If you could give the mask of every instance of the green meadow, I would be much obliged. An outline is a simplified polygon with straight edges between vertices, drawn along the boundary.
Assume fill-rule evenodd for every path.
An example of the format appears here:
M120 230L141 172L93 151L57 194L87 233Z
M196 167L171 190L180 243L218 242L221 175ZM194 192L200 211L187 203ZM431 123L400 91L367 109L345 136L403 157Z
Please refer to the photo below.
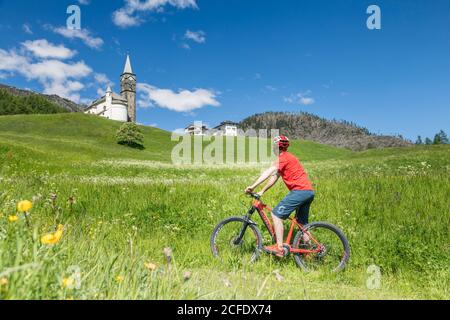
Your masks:
M60 114L56 115L0 116L0 299L450 299L450 146L425 146L396 149L371 150L358 153L306 141L294 141L291 151L301 159L315 185L317 196L312 208L311 220L332 222L342 229L350 242L352 254L348 269L338 274L315 272L306 274L296 267L293 257L285 260L267 256L250 265L235 261L221 262L212 258L209 245L209 237L215 225L226 217L245 214L251 202L242 192L259 174L263 166L252 164L237 166L176 166L171 164L171 151L177 142L171 141L170 133L158 129L143 127L146 150L137 150L116 144L114 136L121 123L81 114ZM286 187L280 183L262 199L269 205L275 205L286 193ZM54 233L59 224L64 226L63 236L56 245L41 243L41 236ZM15 210L20 200L32 200L33 207L27 216ZM375 265L380 271L380 278L373 271Z

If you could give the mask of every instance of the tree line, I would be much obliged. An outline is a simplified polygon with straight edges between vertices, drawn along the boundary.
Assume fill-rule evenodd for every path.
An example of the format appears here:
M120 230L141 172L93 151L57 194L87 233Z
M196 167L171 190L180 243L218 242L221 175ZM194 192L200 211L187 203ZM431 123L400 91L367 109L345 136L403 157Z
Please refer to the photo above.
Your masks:
M0 89L0 115L6 115L29 114L47 114L62 113L66 113L69 111L53 103L38 95L20 96L15 96L5 90Z
M420 135L419 135L416 141L416 145L424 145L422 144L429 145L433 145L448 144L450 143L446 133L442 130L440 130L434 137L433 139L426 137L424 141Z

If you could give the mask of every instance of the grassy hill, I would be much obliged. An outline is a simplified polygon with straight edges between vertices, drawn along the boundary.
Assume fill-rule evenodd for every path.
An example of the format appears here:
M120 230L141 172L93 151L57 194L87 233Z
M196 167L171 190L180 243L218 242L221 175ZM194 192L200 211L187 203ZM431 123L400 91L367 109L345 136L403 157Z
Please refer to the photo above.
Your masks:
M0 117L0 138L5 145L13 144L29 151L51 155L58 159L66 159L91 160L109 158L129 158L141 160L151 160L165 162L171 161L171 149L179 142L171 141L171 133L156 128L146 127L141 127L145 137L144 143L146 147L144 150L136 150L115 144L115 134L121 125L120 122L111 121L98 117L77 113L75 114L41 115L20 115L4 117ZM292 150L302 156L303 160L314 160L343 157L351 153L347 150L328 146L308 141L294 141Z
M177 142L171 142L169 132L143 126L146 150L135 150L115 144L114 135L120 123L81 114L59 114L55 115L10 116L0 117L0 277L7 284L0 287L0 298L97 299L179 299L234 299L304 299L449 298L450 276L449 268L450 182L450 150L448 146L412 147L355 152L305 141L295 141L291 150L301 158L315 185L317 197L313 205L311 220L328 220L344 229L353 250L349 269L337 275L318 272L303 274L295 265L293 259L280 260L265 256L254 265L248 265L240 261L217 262L209 252L209 236L214 226L225 217L245 214L250 202L241 192L260 172L260 166L217 167L173 166L170 162L171 149ZM53 231L59 223L65 227L61 242L54 246L40 244L40 236ZM24 199L32 200L34 205L28 218L20 214L18 221L10 222L10 216L15 216L17 202ZM370 264L381 268L381 286L371 291L366 283L371 280ZM280 183L263 198L272 206L286 193L285 187ZM173 259L170 269L162 253L167 246L173 249ZM274 277L275 269L284 278ZM76 285L67 286L73 280Z
M121 125L121 122L110 121L103 118L77 113L72 114L40 115L27 116L23 115L0 117L0 137L6 145L13 140L13 144L31 152L43 153L54 156L56 161L60 159L69 160L93 160L105 158L128 158L164 161L169 161L172 144L169 133L155 128L143 127L146 149L141 151L118 145L115 141L115 134Z

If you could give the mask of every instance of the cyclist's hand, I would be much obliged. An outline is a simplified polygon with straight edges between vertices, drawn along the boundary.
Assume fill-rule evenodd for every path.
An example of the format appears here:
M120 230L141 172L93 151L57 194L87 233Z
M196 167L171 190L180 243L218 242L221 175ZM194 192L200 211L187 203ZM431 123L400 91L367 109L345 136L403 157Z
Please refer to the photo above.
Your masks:
M253 193L254 190L255 189L250 186L245 189L245 193Z

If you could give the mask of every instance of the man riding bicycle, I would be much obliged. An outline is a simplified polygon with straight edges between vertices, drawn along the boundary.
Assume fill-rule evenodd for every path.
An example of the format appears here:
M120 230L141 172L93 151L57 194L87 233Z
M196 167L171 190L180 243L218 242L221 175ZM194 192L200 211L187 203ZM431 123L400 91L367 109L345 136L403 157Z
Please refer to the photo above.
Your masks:
M265 171L255 182L254 184L246 188L246 193L250 193L269 178L268 182L258 194L261 196L274 185L278 180L281 177L286 185L290 192L273 210L272 216L277 242L275 245L264 247L266 251L280 257L284 256L283 244L284 228L283 221L289 218L292 212L296 209L296 218L299 223L303 225L308 224L310 207L315 195L314 190L306 172L298 159L292 154L287 151L290 145L289 139L285 136L280 135L273 140L273 150L277 158L270 168Z

